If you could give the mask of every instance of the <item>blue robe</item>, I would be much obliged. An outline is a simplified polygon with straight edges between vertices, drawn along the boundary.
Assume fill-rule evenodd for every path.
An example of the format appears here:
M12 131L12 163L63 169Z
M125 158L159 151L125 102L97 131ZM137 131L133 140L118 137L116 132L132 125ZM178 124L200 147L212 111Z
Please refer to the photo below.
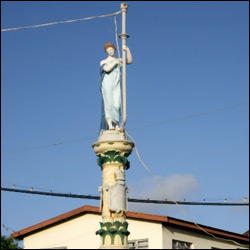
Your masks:
M109 64L113 62L114 61L109 61L101 65L101 69L100 73L101 77L101 82L102 104L102 110L101 121L100 130L106 130L108 129L108 125L106 121L106 119L110 119L112 122L113 126L118 125L119 125L120 118L121 114L121 99L120 68L117 64L110 72L105 72L103 69L104 66Z

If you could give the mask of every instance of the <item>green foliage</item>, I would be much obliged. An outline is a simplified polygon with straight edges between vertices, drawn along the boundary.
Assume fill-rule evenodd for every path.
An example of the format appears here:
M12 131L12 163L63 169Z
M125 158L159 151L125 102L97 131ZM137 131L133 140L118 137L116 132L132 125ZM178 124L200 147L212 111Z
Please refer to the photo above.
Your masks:
M18 246L18 241L12 238L8 237L4 235L1 235L1 249L23 249Z

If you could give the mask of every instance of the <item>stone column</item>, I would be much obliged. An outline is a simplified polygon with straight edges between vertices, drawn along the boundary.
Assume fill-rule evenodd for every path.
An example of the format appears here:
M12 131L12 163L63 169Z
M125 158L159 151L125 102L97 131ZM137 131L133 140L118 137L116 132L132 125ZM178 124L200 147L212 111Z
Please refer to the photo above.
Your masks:
M101 239L100 245L100 249L128 249L128 237L129 233L128 228L128 223L126 222L127 200L127 194L128 190L125 183L125 172L129 167L129 162L127 158L132 151L134 144L127 139L124 132L113 130L108 130L101 132L97 142L92 145L93 148L98 158L98 165L101 166L103 183L99 190L101 194L100 208L102 213L102 222L100 222L100 229L95 233L100 235Z

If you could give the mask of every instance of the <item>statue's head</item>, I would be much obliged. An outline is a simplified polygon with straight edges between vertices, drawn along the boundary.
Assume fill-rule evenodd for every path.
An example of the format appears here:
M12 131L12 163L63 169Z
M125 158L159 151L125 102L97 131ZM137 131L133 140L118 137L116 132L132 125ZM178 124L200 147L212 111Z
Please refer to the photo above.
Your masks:
M106 53L106 50L110 47L114 48L115 51L116 49L114 45L115 44L113 44L109 42L105 44L104 45L104 50Z

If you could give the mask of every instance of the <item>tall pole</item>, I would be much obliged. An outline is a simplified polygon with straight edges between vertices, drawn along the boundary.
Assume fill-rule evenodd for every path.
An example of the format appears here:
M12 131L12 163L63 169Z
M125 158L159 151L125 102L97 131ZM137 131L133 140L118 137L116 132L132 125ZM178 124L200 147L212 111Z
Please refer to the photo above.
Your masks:
M121 126L121 129L124 129L127 117L126 110L126 52L127 51L123 50L122 55L122 79L123 97L123 118ZM120 8L121 6L122 16L122 34L118 36L120 36L122 40L122 47L126 45L126 40L129 36L130 35L126 34L126 13L128 6L128 4L126 3L121 3Z

